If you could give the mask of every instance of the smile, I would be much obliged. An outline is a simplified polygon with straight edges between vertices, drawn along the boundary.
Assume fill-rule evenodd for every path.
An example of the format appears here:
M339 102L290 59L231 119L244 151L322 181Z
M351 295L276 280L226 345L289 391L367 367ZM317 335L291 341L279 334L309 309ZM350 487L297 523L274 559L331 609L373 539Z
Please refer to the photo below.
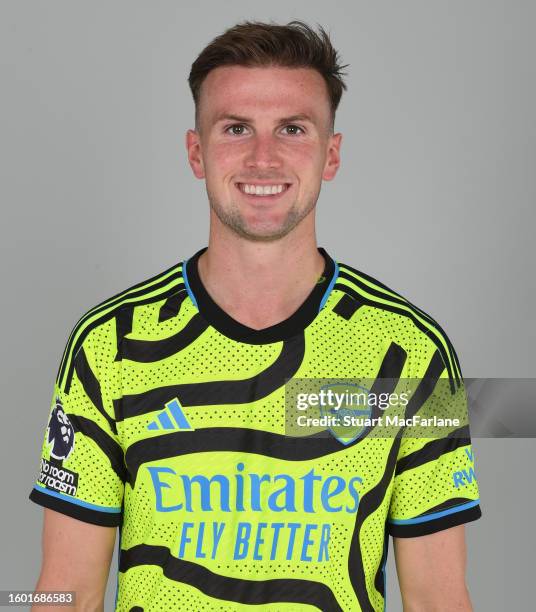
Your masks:
M265 185L241 183L236 183L237 188L242 192L249 195L262 196L272 196L277 195L282 193L288 189L290 185L287 183Z

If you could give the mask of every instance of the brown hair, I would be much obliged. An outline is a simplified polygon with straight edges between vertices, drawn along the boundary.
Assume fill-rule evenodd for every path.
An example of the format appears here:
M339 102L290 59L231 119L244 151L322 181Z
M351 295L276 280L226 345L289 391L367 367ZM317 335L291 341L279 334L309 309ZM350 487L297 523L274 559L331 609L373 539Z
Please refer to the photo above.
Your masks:
M338 52L333 48L329 36L318 23L319 34L302 21L293 20L286 25L246 21L233 26L217 37L203 49L192 65L188 80L195 104L197 126L198 120L198 110L201 86L210 71L220 66L237 65L252 67L278 66L297 68L311 68L318 71L326 83L331 109L332 129L335 116L343 91L347 89L342 77L345 73L341 70L349 65L341 65Z

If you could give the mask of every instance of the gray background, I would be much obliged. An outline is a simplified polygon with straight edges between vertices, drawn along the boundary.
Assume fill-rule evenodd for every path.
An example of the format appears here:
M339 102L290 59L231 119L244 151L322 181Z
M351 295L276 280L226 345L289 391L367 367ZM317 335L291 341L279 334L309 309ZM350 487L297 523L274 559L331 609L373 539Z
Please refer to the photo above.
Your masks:
M186 80L191 62L209 40L239 19L305 20L328 28L350 71L336 126L344 133L342 168L335 182L325 184L318 206L319 242L335 257L373 275L400 292L439 320L456 346L466 377L534 377L535 304L534 259L535 147L535 3L518 1L326 2L234 2L108 1L1 1L0 8L1 111L0 116L2 324L1 364L4 413L1 456L4 476L1 530L0 589L33 589L40 563L41 510L26 499L34 480L56 370L69 331L83 311L107 297L174 264L206 244L208 211L203 183L194 179L186 162L183 134L193 123L193 109ZM532 602L534 481L532 468L536 455L534 440L474 440L484 518L468 527L470 588L476 611L527 610ZM391 547L388 569L388 612L401 610ZM115 581L111 577L106 609L112 609Z

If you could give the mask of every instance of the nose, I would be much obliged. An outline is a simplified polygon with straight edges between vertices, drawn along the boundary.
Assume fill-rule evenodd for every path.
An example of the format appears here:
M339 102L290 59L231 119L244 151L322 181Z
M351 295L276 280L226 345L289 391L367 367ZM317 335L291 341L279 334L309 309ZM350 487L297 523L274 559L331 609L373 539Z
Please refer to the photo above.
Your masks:
M246 159L246 164L248 168L256 168L261 169L278 168L281 166L281 162L278 151L278 144L272 135L257 135L252 141L251 148L248 152Z

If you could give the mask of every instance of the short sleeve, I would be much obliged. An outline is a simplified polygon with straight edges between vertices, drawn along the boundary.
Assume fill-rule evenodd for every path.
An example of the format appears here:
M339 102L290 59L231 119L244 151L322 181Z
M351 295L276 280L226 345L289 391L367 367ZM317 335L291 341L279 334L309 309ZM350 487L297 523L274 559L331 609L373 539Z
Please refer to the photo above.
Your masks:
M433 425L417 426L407 430L401 440L395 471L394 482L387 524L388 532L395 537L413 537L429 534L478 519L481 515L478 484L476 476L475 457L471 442L465 388L461 379L453 383L444 370L442 375L432 382L424 380L424 386L429 385L432 390L421 408L417 413ZM437 352L431 362L440 362Z
M35 503L86 522L104 526L117 526L121 524L123 494L125 478L124 455L118 434L115 418L115 403L119 400L118 365L116 361L115 323L113 319L88 332L76 334L76 327L67 345L54 388L42 449L37 479L29 497Z

